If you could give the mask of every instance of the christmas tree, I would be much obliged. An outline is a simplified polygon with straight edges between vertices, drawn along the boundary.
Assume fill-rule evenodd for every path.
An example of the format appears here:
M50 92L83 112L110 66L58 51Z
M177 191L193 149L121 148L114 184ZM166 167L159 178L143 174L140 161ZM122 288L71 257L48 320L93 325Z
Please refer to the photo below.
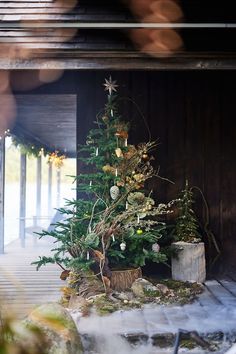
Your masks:
M184 189L181 193L180 197L178 201L178 209L179 213L178 217L176 221L176 229L175 227L176 239L179 241L189 242L192 243L201 241L198 230L199 226L198 223L197 218L193 209L194 202L192 189L190 188L187 180L186 180Z
M53 251L52 257L41 257L36 263L38 267L48 263L57 263L64 269L73 269L75 273L81 274L85 277L96 274L106 287L109 287L109 280L111 276L111 268L124 267L137 267L145 265L145 261L164 262L168 259L160 249L158 242L166 228L163 219L163 215L169 213L172 203L155 205L150 191L145 190L145 181L155 177L159 177L158 172L153 168L151 151L157 147L155 142L140 143L136 146L128 143L129 133L129 124L121 120L117 104L118 99L116 82L109 78L104 85L108 95L104 111L98 115L95 123L96 127L89 132L85 145L80 146L80 162L88 167L89 173L81 173L76 177L78 192L82 197L77 200L67 200L67 207L59 210L67 216L65 221L56 223L54 231L50 232L44 231L41 236L52 236L58 246Z

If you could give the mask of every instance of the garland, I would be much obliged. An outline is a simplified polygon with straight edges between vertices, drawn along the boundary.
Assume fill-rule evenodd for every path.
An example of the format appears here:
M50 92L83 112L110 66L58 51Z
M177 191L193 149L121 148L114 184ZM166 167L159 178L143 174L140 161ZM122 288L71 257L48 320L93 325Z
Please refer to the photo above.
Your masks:
M12 143L16 148L20 150L21 153L31 157L35 157L36 158L42 156L47 157L47 163L49 163L53 164L56 168L60 169L63 165L66 158L66 155L57 150L55 151L50 150L29 141L27 142L22 138L11 135L12 141Z

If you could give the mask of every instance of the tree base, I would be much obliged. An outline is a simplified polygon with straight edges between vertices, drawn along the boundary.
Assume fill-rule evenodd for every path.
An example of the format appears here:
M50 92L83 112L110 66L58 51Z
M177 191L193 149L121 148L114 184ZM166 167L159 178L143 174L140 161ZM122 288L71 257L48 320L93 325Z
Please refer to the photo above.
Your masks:
M131 288L132 285L135 280L139 278L142 278L142 271L140 267L138 268L128 269L118 270L114 270L112 271L111 282L111 287L113 290L120 291L124 291Z

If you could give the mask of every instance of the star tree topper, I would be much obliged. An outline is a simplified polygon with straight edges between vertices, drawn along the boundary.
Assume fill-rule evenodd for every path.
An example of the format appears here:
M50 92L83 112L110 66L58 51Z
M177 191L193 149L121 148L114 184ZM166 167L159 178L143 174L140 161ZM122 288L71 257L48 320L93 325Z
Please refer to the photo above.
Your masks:
M115 83L118 81L114 80L113 82L111 75L109 78L109 80L107 79L105 79L105 83L103 84L105 87L105 91L108 91L109 93L110 96L114 90L115 93L116 92L117 92L118 85Z

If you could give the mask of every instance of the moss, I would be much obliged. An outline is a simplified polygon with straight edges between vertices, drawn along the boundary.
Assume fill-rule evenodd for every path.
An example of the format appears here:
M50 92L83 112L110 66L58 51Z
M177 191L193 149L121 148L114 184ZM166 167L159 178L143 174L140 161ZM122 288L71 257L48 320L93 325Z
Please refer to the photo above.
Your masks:
M144 290L144 295L142 298L138 298L133 295L132 292L127 292L125 298L116 298L115 301L105 294L100 294L90 297L88 300L84 299L85 303L86 304L78 303L78 309L85 315L89 314L91 308L95 308L96 312L101 315L106 315L114 312L118 310L128 310L132 309L141 308L145 304L150 303L164 305L174 304L175 305L183 305L188 304L194 301L197 295L203 291L203 288L201 284L195 283L177 281L170 279L163 280L158 280L158 284L166 285L162 293L161 288L156 290ZM66 299L68 298L64 298L63 306L67 304ZM157 282L152 279L152 283L156 284ZM66 296L67 294L67 288L66 290Z
M191 339L184 339L182 340L181 341L181 345L179 346L186 348L190 350L196 348L198 346L195 341L194 341Z
M161 295L160 291L156 290L148 290L144 289L144 295L148 297L152 297L153 298L161 296Z
M119 308L118 304L116 303L111 302L111 300L107 297L104 294L104 296L96 298L95 298L94 302L94 306L98 314L102 315L106 315L114 312L118 310Z

